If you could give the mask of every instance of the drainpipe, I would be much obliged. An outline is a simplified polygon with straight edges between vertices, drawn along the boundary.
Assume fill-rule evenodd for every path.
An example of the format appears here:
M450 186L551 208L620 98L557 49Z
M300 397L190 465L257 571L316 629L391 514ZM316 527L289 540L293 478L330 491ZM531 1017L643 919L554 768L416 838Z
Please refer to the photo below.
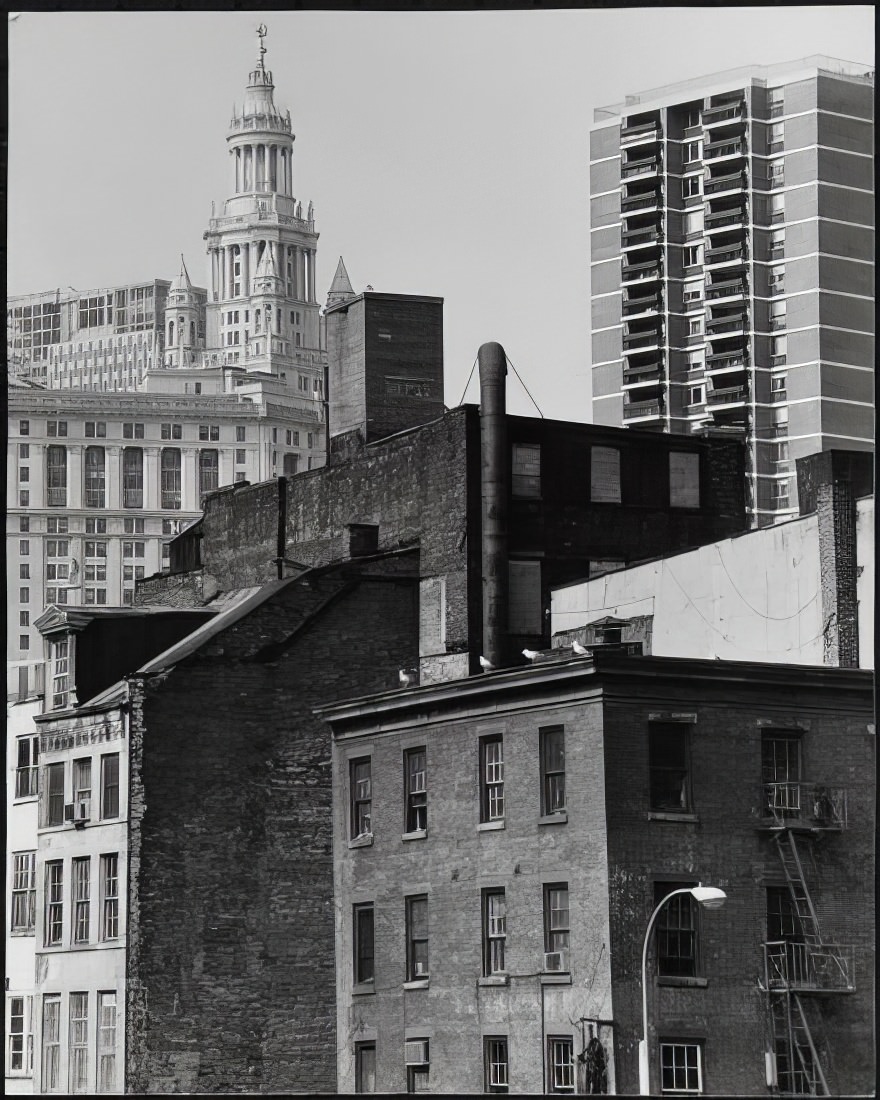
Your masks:
M506 354L499 343L491 342L481 346L478 353L480 384L481 477L482 525L481 555L482 573L482 616L483 632L482 655L498 668L504 663L504 642L507 630L508 607L507 456L506 389Z

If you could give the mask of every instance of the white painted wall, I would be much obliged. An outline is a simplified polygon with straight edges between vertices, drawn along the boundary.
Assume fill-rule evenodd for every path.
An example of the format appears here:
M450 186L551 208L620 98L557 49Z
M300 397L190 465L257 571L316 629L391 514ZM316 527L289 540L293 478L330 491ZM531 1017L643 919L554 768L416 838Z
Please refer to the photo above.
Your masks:
M857 525L856 532L858 576L857 589L859 620L859 659L860 667L873 669L875 665L874 650L874 616L875 582L874 569L875 557L874 502L873 498L865 498L857 501Z

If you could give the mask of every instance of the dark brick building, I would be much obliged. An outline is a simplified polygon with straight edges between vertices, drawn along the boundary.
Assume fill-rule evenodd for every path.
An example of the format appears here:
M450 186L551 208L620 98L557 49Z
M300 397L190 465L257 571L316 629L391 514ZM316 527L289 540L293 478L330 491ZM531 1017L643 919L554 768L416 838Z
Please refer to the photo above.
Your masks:
M641 954L650 914L669 893L705 884L728 894L723 909L703 912L688 892L676 894L661 908L649 945L647 979L651 1091L721 1095L863 1094L872 1090L873 904L872 880L874 739L870 674L848 670L632 656L600 650L591 658L542 661L523 669L354 700L325 710L334 738L339 1089L395 1092L422 1087L434 1092L587 1092L604 1063L604 1091L636 1094L642 1021Z

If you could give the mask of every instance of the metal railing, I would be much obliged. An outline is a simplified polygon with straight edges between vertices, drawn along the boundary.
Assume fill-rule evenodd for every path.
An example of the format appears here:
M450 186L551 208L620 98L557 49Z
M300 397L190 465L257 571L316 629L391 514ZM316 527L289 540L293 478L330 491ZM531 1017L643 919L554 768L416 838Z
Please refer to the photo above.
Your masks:
M708 180L704 185L704 194L707 195L715 194L729 189L742 188L744 184L744 175L740 172L733 174L723 176Z
M721 284L710 284L706 290L705 295L706 300L713 300L724 297L736 295L748 295L748 287L741 281L735 281Z
M737 246L733 248L722 248L706 250L704 264L705 266L744 259L744 250L742 246Z
M711 390L707 394L707 405L729 404L745 401L747 394L745 386L737 386Z
M763 784L761 797L764 817L771 819L771 827L803 826L811 829L840 830L847 828L847 791L843 788L832 787L810 781L782 781Z
M708 145L704 148L703 159L706 160L716 159L725 156L744 155L744 143L740 141L733 141L720 143L716 145Z
M664 407L661 401L655 400L653 401L637 402L625 404L623 410L624 419L629 419L637 417L656 416L662 415Z
M853 992L855 987L854 951L852 945L821 944L816 947L798 941L771 941L763 944L764 960L764 990L770 992Z
M707 334L712 335L735 332L743 330L745 325L745 316L741 314L732 318L710 319L707 323Z
M654 330L646 333L640 333L628 334L623 336L623 346L624 350L637 350L641 349L645 350L658 345L661 339L660 331Z
M658 206L660 202L660 197L657 191L653 191L646 194L642 194L623 198L621 202L621 210L625 213L646 209L650 209Z
M701 114L703 125L711 125L727 121L740 119L743 114L743 106L742 102L724 104L704 109Z
M631 166L627 166L622 169L621 175L622 179L627 179L645 175L653 174L658 172L659 164L658 160L647 163L637 163Z

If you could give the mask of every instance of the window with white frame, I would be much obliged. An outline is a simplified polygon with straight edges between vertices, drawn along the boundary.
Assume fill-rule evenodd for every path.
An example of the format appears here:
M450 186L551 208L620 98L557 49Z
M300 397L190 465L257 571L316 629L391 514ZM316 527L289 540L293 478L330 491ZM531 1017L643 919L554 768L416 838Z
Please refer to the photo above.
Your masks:
M33 935L35 927L36 883L36 851L14 852L12 858L11 931L15 934Z
M406 750L404 756L405 808L405 833L411 833L425 831L427 827L426 751L424 747Z
M118 853L101 854L100 861L100 893L101 915L100 937L102 941L117 939L119 935L119 898Z
M41 1087L44 1094L63 1091L61 1079L60 1044L61 999L59 994L45 994L43 998L42 1040L41 1051Z
M506 973L506 923L507 913L506 894L504 888L491 888L482 890L483 959L483 976L488 977Z
M702 1051L700 1043L660 1041L661 1093L675 1095L702 1094Z
M62 638L49 644L52 664L52 703L53 709L63 708L67 705L70 685L70 639Z
M17 755L15 797L20 798L36 797L38 790L39 736L25 736L17 739Z
M544 969L565 972L569 970L568 957L570 938L569 890L567 883L553 883L544 885L544 932L545 964Z
M482 738L479 743L480 755L481 804L480 811L481 822L504 821L504 779L503 738L500 734Z
M88 1092L88 1005L89 995L85 992L71 992L69 999L69 1034L68 1049L69 1091L74 1094Z
M63 935L63 860L53 860L45 863L45 905L44 946L57 946L61 944Z
M682 197L685 199L701 195L701 189L702 177L697 174L687 177L682 180Z
M111 1093L117 1091L116 1048L117 1032L117 995L115 991L100 991L98 995L97 1027L98 1093Z
M564 726L545 727L539 730L539 740L541 779L541 815L550 815L562 812L566 807L565 776L565 739Z
M547 1040L548 1051L547 1064L548 1076L547 1091L552 1094L568 1093L573 1095L575 1088L574 1051L572 1037L549 1036Z
M696 266L701 263L702 255L702 245L690 245L683 248L683 263L685 267Z
M71 862L72 914L72 943L84 944L89 942L90 926L90 857L76 857Z
M417 895L405 898L406 936L407 957L406 962L406 973L407 981L417 981L426 980L429 976L428 895Z
M372 902L353 906L353 929L354 949L353 953L354 971L354 981L356 985L374 982L374 906Z
M33 1065L32 996L20 995L7 996L7 1022L6 1026L7 1042L6 1075L11 1076L28 1076L32 1074Z
M508 1040L506 1036L486 1036L484 1040L484 1059L485 1073L484 1090L489 1093L508 1092L509 1088L508 1047Z
M366 757L350 761L350 835L352 840L372 835L371 816L372 790L371 779L371 759Z

